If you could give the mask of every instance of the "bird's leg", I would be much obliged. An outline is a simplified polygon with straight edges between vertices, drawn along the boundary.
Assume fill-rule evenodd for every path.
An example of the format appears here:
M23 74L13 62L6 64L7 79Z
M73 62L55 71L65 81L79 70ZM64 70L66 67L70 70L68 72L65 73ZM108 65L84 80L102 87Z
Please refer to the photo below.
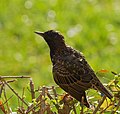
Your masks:
M90 106L88 102L86 96L86 94L85 91L81 97L81 104L82 104L89 108Z

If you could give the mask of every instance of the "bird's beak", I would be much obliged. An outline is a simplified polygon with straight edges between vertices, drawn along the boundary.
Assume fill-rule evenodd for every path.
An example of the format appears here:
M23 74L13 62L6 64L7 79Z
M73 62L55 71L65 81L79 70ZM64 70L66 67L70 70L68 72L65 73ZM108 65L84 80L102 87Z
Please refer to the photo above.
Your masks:
M44 32L35 31L35 33L43 37L44 37Z

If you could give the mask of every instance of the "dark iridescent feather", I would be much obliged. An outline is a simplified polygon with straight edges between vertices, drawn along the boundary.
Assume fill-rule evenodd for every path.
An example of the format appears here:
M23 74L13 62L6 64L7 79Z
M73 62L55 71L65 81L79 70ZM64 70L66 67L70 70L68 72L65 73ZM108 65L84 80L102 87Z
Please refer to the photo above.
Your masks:
M113 97L111 93L106 89L96 76L96 75L85 59L85 58L82 53L66 45L64 41L64 37L59 33L52 30L51 30L44 33L36 32L36 33L40 35L44 38L48 45L50 49L50 54L51 60L53 64L53 76L56 83L64 90L76 99L82 103L87 107L89 107L89 103L87 101L85 91L90 88L93 88L98 90L103 93L110 99Z

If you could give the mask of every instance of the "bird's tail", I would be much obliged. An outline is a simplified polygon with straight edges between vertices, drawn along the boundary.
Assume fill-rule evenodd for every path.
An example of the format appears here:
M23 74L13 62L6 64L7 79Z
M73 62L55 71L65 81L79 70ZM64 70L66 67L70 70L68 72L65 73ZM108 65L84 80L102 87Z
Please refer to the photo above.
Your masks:
M101 82L98 82L100 83L96 85L96 89L97 89L102 93L106 95L109 99L113 98L113 96L106 88L106 86L105 88Z

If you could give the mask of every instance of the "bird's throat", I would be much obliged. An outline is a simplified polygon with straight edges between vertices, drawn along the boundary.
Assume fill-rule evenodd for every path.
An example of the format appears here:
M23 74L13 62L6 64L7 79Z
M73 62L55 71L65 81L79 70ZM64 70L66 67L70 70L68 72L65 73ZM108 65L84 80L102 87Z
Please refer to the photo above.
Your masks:
M47 42L48 45L50 49L50 53L54 54L59 53L67 48L66 47L66 46L64 42L54 42L52 41L50 42L51 41Z

